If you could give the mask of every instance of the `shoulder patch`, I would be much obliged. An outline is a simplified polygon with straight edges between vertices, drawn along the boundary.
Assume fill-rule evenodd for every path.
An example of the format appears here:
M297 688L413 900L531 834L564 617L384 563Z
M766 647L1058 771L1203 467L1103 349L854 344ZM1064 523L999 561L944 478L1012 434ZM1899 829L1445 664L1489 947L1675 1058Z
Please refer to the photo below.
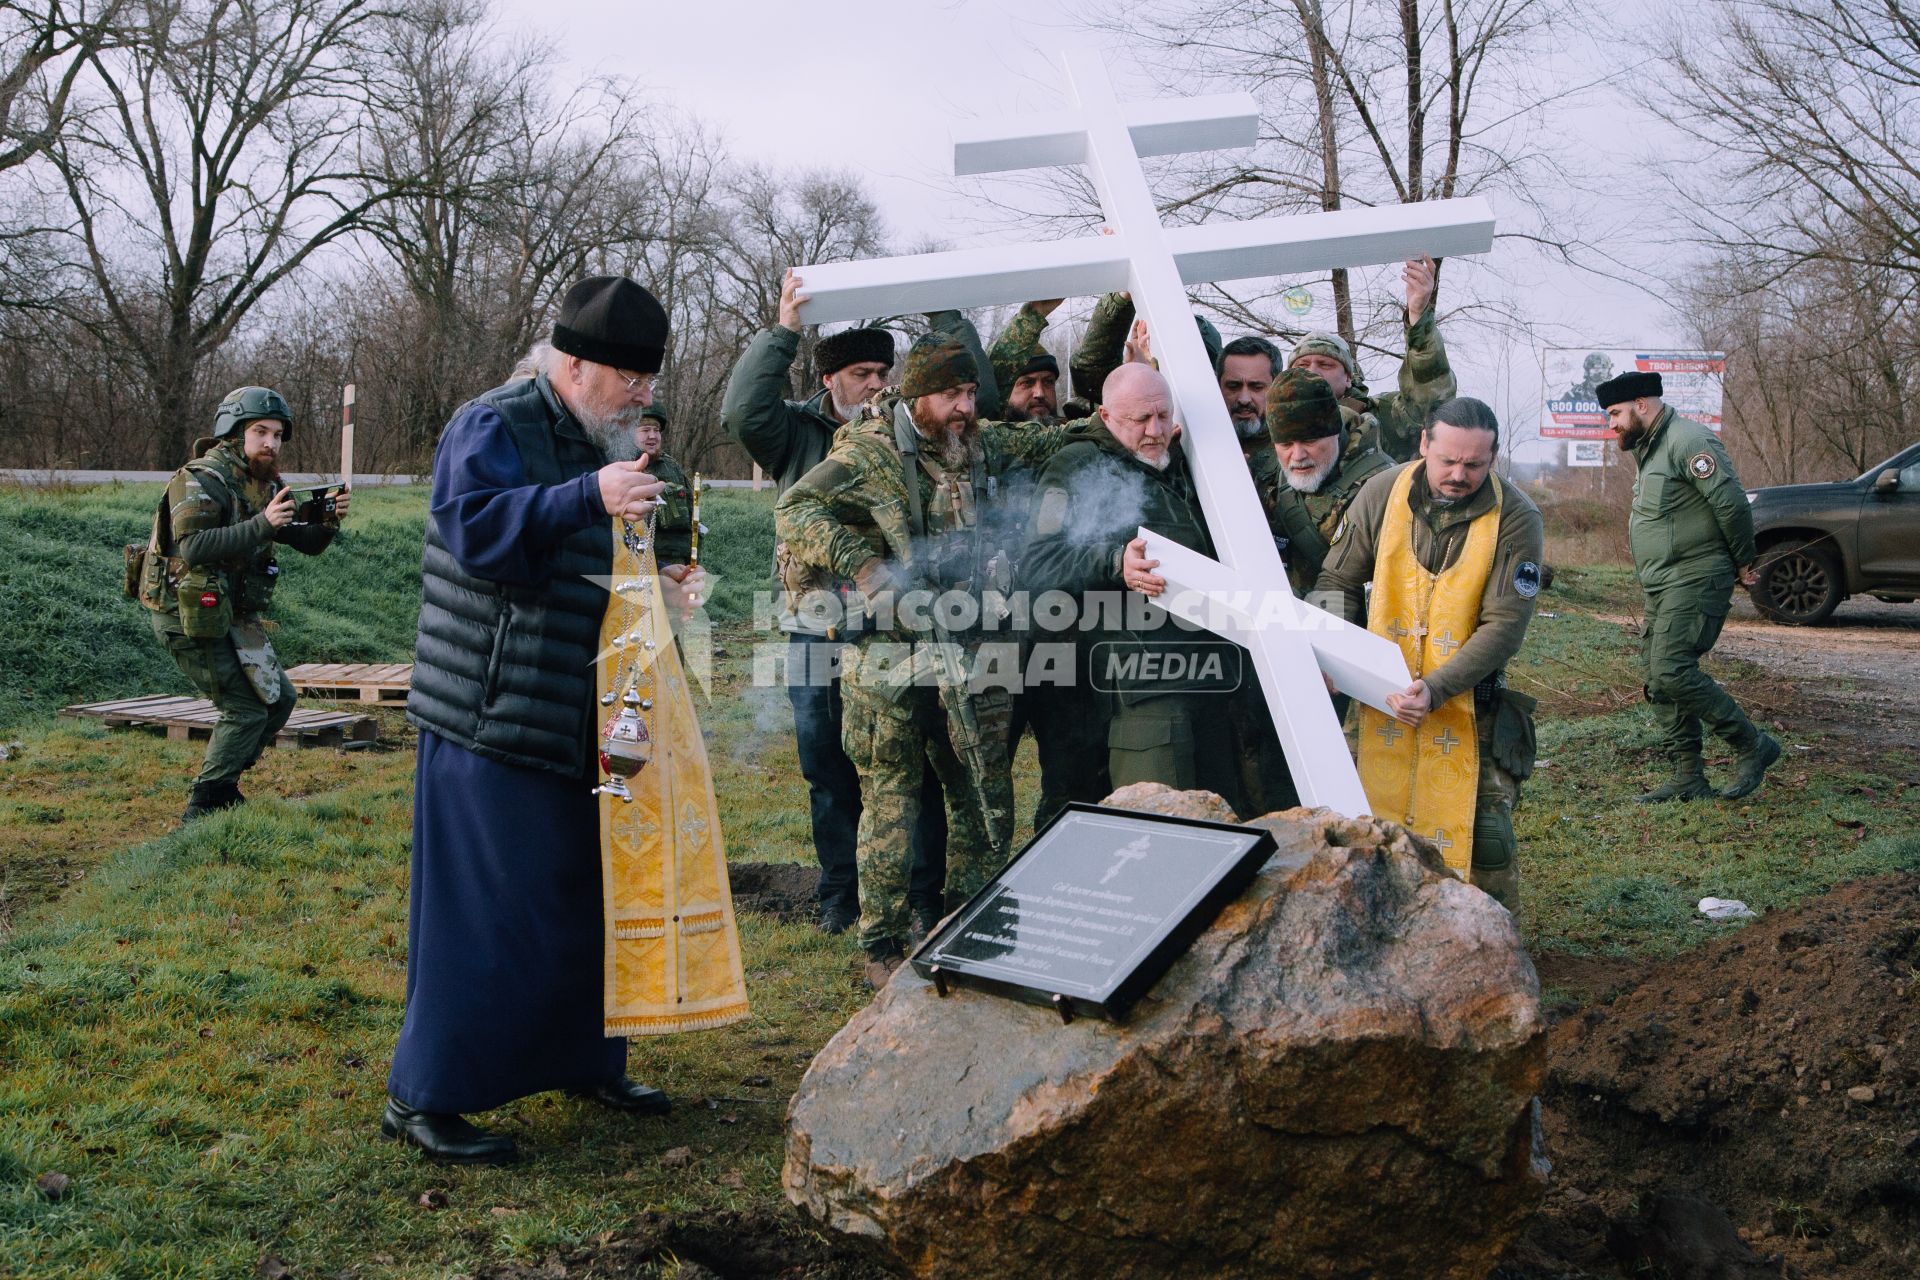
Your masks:
M1348 518L1343 515L1330 540L1330 545L1338 545L1344 538L1348 532L1349 522Z
M1690 475L1697 481L1703 481L1711 478L1717 473L1717 461L1709 451L1703 451L1692 455L1687 464Z
M1513 582L1515 592L1523 598L1533 599L1538 593L1541 586L1541 572L1539 564L1532 561L1522 561L1516 566Z

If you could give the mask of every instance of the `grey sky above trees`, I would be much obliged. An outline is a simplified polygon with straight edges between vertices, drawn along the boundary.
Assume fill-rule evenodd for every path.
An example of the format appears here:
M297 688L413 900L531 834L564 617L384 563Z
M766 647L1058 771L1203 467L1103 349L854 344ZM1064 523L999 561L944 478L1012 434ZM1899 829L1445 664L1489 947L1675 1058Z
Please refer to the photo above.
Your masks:
M1067 45L1105 50L1130 97L1249 88L1261 98L1266 137L1259 151L1162 164L1155 179L1169 219L1238 216L1480 192L1493 198L1505 237L1489 257L1447 265L1439 299L1463 388L1493 401L1523 438L1537 410L1539 344L1725 344L1749 370L1730 386L1756 447L1788 466L1836 467L1908 432L1920 194L1908 137L1920 60L1904 0L1712 0L1593 13L1566 0L1173 0L1147 9L1070 0L841 1L805 7L755 0L637 9L603 0L440 0L382 10L369 0L0 0L0 449L11 463L173 462L213 399L235 381L278 381L313 425L303 444L321 458L341 380L357 378L369 465L418 465L450 409L503 374L543 325L545 304L582 271L625 270L650 281L675 313L676 343L664 380L677 455L726 466L714 409L728 369L751 330L771 320L779 270L791 262L1058 235L1086 212L1078 174L1031 175L989 186L946 178L946 131L952 119L1050 109L1062 100L1050 54ZM1397 357L1394 271L1204 295L1228 331L1345 327L1360 339L1371 384L1389 386ZM1791 390L1804 381L1848 409L1845 427L1816 427ZM1302 318L1277 306L1283 286L1312 282L1316 308ZM1839 332L1848 358L1823 358Z

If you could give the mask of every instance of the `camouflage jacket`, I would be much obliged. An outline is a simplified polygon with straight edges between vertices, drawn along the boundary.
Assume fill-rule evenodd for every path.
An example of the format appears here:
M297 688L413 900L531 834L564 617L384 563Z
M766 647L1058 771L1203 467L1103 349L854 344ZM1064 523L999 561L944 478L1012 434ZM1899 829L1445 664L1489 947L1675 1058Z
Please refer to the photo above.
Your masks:
M1069 361L1074 396L1096 407L1102 402L1105 378L1125 360L1125 346L1135 315L1135 306L1128 295L1115 292L1102 295L1096 303L1085 330ZM1224 344L1218 330L1201 315L1195 317L1209 360L1217 364Z
M649 472L667 486L660 499L661 504L655 517L654 534L656 561L659 565L686 564L691 557L691 484L683 468L669 455L662 454L649 462Z
M899 445L903 433L913 431L898 390L890 389L873 398L837 435L826 458L788 489L775 507L776 536L795 560L840 580L851 580L868 561L878 559L894 564L906 582L918 587L985 586L980 576L997 557L1007 581L1024 533L1024 510L1007 500L1013 480L1025 480L1067 442L1068 427L984 422L979 425L966 464L949 472L932 453L916 451L910 462ZM907 491L909 465L918 490L917 499Z
M988 357L998 389L1003 396L1011 391L1022 367L1040 350L1040 338L1048 323L1048 318L1033 311L1023 305L1001 333L997 336L988 352Z
M1307 494L1288 487L1276 463L1270 485L1262 483L1262 498L1267 502L1271 527L1285 542L1282 551L1293 592L1301 597L1314 590L1336 530L1363 484L1372 476L1395 465L1387 455L1369 442L1367 434L1357 428L1357 416L1343 406L1345 445L1334 466L1317 491Z
M289 524L276 529L263 513L284 486L282 480L261 481L252 477L239 441L203 437L195 442L194 459L173 474L164 500L167 514L161 549L167 564L155 611L164 619L176 619L179 570L212 570L221 576L239 617L258 615L270 604L277 567L272 550L276 544L288 545L307 555L319 555L333 540L339 529L337 518L318 524Z
M1376 398L1367 396L1363 385L1343 400L1343 408L1351 408L1364 421L1370 419L1376 438L1369 440L1395 462L1407 462L1419 454L1418 438L1430 410L1457 394L1457 384L1439 333L1434 313L1430 307L1406 332L1406 347L1398 378L1398 390Z

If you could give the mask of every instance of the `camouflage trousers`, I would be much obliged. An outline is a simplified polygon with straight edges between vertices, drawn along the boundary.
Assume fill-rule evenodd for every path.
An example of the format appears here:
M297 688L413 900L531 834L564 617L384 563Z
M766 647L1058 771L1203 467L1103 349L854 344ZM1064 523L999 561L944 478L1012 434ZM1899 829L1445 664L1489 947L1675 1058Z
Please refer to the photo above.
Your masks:
M1012 829L1013 789L1007 748L1011 703L1005 690L988 691L974 699L980 739L981 776L976 778L955 747L959 732L950 726L937 689L918 685L902 691L875 692L843 678L843 747L858 773L862 806L856 838L861 945L869 950L890 940L905 945L910 921L908 902L913 836L918 823L925 768L930 764L943 784L948 819L946 903L950 907L974 894L1009 858Z
M210 640L192 639L167 625L168 614L154 613L150 616L155 633L183 674L220 711L196 784L234 783L252 766L288 720L296 706L297 693L283 672L280 676L280 695L271 704L263 702L241 665L232 640L226 637Z
M1517 843L1512 824L1512 813L1519 796L1519 781L1503 764L1495 743L1497 718L1492 705L1476 705L1476 726L1479 756L1470 881L1517 915L1520 902L1520 873L1517 860Z

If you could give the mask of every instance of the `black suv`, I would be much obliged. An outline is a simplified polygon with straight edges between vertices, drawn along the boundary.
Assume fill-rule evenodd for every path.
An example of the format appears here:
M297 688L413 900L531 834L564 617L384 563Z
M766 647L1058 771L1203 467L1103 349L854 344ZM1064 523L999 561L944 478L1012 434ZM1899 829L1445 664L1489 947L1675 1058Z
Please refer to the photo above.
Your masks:
M1821 624L1848 595L1866 593L1886 602L1911 603L1920 593L1920 444L1914 445L1851 481L1767 487L1748 491L1758 541L1760 578L1748 592L1762 614L1777 621L1800 625Z

